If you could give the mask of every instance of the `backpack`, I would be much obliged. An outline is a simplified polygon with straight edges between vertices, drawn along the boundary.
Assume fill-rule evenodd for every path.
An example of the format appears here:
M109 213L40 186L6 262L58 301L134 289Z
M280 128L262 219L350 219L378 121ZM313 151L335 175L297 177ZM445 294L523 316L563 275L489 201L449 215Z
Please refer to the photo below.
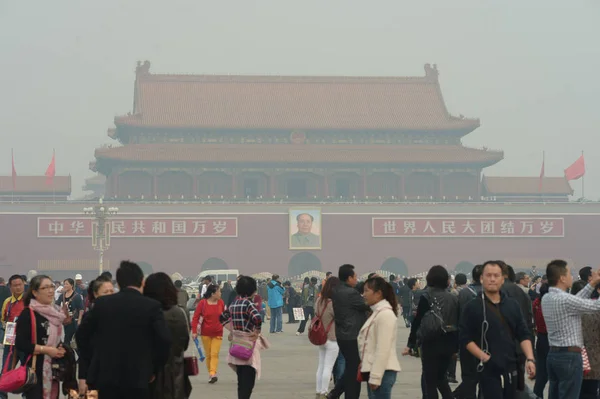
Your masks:
M429 301L430 309L426 311L421 320L420 326L417 332L417 339L420 344L425 342L432 341L442 336L447 332L446 328L446 324L442 315L442 309L436 297L431 297L428 293L424 293L425 298Z
M320 316L318 313L312 318L310 328L308 334L309 341L314 345L319 346L324 345L327 341L327 337L330 330L334 322L333 319L325 330L322 320L322 316L328 304L329 303L324 301L324 305Z

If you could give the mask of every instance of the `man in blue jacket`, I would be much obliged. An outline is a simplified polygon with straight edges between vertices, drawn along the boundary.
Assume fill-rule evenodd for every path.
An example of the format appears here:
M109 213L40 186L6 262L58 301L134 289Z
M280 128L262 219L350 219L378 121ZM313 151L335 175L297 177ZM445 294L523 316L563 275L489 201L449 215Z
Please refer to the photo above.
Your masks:
M271 281L267 284L268 290L268 303L271 310L270 333L282 333L283 297L285 290L279 280L279 275L274 274Z

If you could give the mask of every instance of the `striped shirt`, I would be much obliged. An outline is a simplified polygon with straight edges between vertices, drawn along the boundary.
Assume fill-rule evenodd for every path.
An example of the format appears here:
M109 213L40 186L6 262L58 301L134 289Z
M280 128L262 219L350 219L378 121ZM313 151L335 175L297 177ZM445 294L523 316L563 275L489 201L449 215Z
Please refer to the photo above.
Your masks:
M600 311L600 301L589 299L595 289L589 284L576 295L572 295L560 289L551 286L548 293L542 299L542 310L548 333L548 337L550 346L559 347L566 347L573 346L581 348L584 346L582 328L581 315L594 313Z

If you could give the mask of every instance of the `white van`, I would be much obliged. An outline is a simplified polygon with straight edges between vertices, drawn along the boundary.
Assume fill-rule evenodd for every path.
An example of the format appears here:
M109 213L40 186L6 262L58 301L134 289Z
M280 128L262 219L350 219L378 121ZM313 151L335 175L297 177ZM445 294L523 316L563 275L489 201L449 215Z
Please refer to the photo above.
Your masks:
M194 281L187 285L186 285L185 289L196 293L199 289L202 284L202 280L207 276L211 276L214 282L218 282L221 288L223 287L223 283L227 281L231 281L232 287L235 287L239 274L239 270L235 269L222 269L218 270L209 270L203 271L198 275Z

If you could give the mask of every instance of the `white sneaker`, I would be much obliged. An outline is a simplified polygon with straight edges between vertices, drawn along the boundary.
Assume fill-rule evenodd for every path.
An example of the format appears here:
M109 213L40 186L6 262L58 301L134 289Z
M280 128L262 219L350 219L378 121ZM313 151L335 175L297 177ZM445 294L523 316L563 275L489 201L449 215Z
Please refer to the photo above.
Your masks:
M302 334L300 332L296 332L296 336L300 336Z

